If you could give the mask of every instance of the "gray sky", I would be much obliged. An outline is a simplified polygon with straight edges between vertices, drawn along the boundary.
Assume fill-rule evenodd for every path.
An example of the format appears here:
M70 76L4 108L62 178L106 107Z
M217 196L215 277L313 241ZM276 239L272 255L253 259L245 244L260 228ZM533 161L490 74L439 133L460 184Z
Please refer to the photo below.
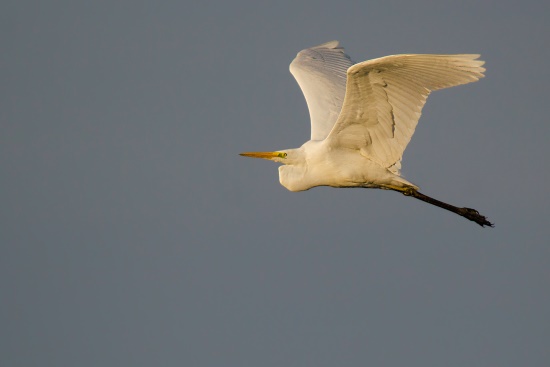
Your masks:
M0 4L0 95L0 203L0 366L15 366L543 366L550 365L550 243L549 131L549 1L250 1L240 0L204 2L140 2L8 1ZM309 118L303 95L287 69L298 50L338 38L356 62L395 53L481 53L488 66L485 80L432 94L403 160L403 175L429 195L452 204L476 208L497 224L495 229L484 229L458 216L390 191L318 188L293 194L278 184L277 164L238 157L240 151L296 148L309 138Z

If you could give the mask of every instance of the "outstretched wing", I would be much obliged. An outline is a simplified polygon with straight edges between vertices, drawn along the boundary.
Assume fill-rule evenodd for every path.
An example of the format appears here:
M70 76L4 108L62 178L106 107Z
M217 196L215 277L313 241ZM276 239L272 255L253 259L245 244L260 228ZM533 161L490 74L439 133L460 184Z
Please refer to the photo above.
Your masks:
M461 55L394 55L367 61L353 65L347 72L347 85L344 103L338 119L328 137L327 143L361 150L361 153L383 166L398 174L403 153L414 132L426 100L431 91L476 81L484 76L483 61L477 59L479 55L459 54Z
M353 64L349 57L339 45L339 41L333 41L300 51L290 65L290 71L297 81L305 97L309 110L311 122L311 140L323 140L330 132L339 116L346 91L346 70Z

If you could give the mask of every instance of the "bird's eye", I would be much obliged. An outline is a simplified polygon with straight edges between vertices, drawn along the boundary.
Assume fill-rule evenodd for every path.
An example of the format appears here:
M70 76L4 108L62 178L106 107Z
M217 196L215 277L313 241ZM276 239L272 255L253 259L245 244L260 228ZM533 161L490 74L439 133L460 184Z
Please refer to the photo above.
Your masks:
M282 158L286 158L287 157L287 153L280 153L279 152L278 157Z

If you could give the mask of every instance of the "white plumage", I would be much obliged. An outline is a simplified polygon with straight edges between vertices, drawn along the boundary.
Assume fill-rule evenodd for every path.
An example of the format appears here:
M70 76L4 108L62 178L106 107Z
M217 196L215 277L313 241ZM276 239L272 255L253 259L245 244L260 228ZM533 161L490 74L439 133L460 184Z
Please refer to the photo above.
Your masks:
M309 108L311 123L311 139L299 148L282 150L274 152L259 152L241 153L245 156L268 159L285 164L279 168L281 184L292 191L302 191L318 186L380 188L394 190L455 212L482 225L492 225L474 209L457 208L420 194L417 186L400 177L401 160L405 149L413 135L427 97L432 91L477 81L484 76L483 61L478 60L479 55L469 54L448 55L408 54L388 56L354 64L336 40L300 51L290 65L290 70L300 86Z
M289 67L290 71L297 81L307 101L311 120L311 140L322 140L326 138L340 114L346 91L346 72L353 63L349 57L339 45L338 41L332 41L321 45L300 51Z

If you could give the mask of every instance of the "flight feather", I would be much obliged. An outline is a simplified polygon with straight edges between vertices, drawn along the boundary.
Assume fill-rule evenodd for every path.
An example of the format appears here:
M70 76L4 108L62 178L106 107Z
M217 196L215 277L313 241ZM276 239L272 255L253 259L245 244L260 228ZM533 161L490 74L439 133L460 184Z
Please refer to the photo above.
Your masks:
M353 63L337 41L332 41L300 51L290 65L290 71L298 83L305 97L309 110L311 122L311 140L324 140L333 127L340 113L346 92L346 71Z
M398 174L403 153L414 132L427 98L431 91L476 81L484 76L483 61L477 60L479 55L462 54L456 55L412 55L392 55L355 64L347 70L347 82L344 102L338 118L328 138L328 142L337 146L360 150L363 155Z

